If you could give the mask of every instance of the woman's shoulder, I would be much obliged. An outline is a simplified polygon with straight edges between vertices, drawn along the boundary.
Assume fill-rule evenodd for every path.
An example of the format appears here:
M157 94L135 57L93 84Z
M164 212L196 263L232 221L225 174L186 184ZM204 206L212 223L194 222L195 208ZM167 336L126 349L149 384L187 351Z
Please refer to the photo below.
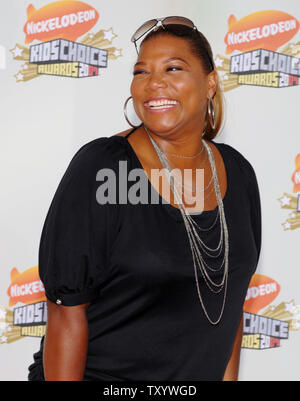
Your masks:
M63 175L60 183L59 190L66 188L72 189L73 186L76 190L81 187L84 188L95 184L95 174L97 174L100 169L107 169L118 172L120 160L129 160L128 149L126 145L126 138L118 134L107 137L99 137L88 142L78 148L71 158Z
M254 172L253 166L252 165L248 159L238 150L229 144L212 141L212 142L220 151L223 157L225 156L228 159L233 161L238 165L240 169L244 170L248 170L248 172Z
M77 165L84 166L88 166L100 165L103 167L112 167L115 163L124 158L127 154L126 140L125 136L130 132L130 130L126 130L111 136L103 137L99 137L88 142L81 146L75 153L72 158L70 163L70 167L76 167Z
M222 155L223 159L225 159L225 164L232 166L235 170L239 172L242 176L243 181L247 184L248 187L252 187L253 185L257 186L257 181L256 174L251 162L238 150L234 147L228 144L212 141L214 145L218 148Z
M133 131L132 129L128 129L126 130L121 132L113 135L114 136L126 137L131 131Z

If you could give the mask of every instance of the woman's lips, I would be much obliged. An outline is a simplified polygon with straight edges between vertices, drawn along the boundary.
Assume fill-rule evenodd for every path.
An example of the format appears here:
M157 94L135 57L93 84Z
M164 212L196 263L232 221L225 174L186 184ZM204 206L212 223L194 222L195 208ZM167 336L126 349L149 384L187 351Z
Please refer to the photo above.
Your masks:
M168 99L165 98L161 99L151 99L145 102L144 105L146 109L152 112L164 112L169 111L173 109L178 105L178 101L177 101L173 99Z

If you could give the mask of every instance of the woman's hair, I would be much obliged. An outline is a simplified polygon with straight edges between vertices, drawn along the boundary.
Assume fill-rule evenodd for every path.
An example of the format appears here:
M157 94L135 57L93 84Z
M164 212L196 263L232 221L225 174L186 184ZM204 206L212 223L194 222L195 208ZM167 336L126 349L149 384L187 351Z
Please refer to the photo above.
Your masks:
M173 24L161 26L155 30L152 30L142 41L141 45L152 38L163 35L169 35L181 38L187 41L190 45L193 54L198 57L202 64L204 71L208 74L215 69L211 47L209 43L203 34L197 30L183 25ZM203 139L214 139L220 130L223 122L223 112L224 108L223 101L223 95L218 81L217 84L216 91L213 99L213 103L215 114L215 129L212 129L207 114L204 125L204 132Z

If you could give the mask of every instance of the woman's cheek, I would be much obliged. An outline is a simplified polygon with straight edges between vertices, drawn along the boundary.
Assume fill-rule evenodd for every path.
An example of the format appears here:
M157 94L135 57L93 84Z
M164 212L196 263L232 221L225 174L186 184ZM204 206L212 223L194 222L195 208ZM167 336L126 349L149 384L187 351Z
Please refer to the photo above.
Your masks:
M136 113L140 120L143 120L142 110L140 104L139 104L136 102L134 102L133 105L134 105L134 109Z
M141 90L140 85L135 82L137 81L133 81L130 88L130 92L133 99L133 103L135 111L140 119L141 117L141 113L143 105L141 100L138 99L141 99Z

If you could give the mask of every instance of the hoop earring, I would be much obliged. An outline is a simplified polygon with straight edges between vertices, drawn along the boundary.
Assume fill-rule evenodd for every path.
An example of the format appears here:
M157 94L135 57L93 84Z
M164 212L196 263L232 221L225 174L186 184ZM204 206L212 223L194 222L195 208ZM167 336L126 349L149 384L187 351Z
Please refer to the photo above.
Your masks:
M213 104L213 102L212 98L209 98L208 100L208 104L207 109L208 119L212 129L213 131L216 127L215 118L215 112Z
M124 114L124 116L126 120L131 127L136 128L140 126L141 125L135 125L131 123L128 117L127 112L127 105L130 99L132 99L132 96L131 96L127 98L124 104L123 110Z

